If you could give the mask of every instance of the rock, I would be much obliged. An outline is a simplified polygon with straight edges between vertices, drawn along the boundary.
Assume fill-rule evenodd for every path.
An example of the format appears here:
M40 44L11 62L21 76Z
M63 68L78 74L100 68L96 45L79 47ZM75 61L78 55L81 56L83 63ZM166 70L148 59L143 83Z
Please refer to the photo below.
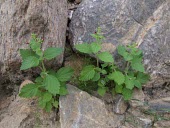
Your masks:
M125 119L127 124L124 126L128 126L129 124L129 123L135 127L133 128L152 128L152 123L153 125L152 118L152 117L148 115L146 115L143 113L138 109L136 109L132 108L128 110L128 113L126 113L126 119Z
M167 102L169 102L170 104L170 97L165 97L167 98L162 98L162 101Z
M170 128L170 121L156 121L158 122L154 123L154 128Z
M108 112L105 105L103 101L97 98L92 96L85 92L80 90L75 87L71 85L69 85L67 86L69 94L65 96L60 97L59 101L60 105L60 118L61 128L115 128L119 126L121 126L121 121L123 120L123 116L119 115L119 116L111 112Z
M79 4L83 1L81 0L75 0L76 5L77 4Z
M149 102L149 108L152 110L154 110L158 112L163 112L164 113L169 112L170 114L170 102L167 101L169 101L169 97L166 98L158 99L150 101Z
M117 95L114 107L114 110L113 111L117 114L124 114L126 112L128 105L125 101L124 102L123 96L119 95Z
M0 3L0 19L1 17L0 24L0 64L1 62L0 71L4 72L9 68L15 70L17 67L17 70L21 61L19 53L19 49L24 48L28 48L28 43L30 40L31 33L34 33L38 35L38 37L43 38L44 42L43 45L43 49L53 46L58 47L64 48L65 44L65 36L67 25L67 0L45 0L41 1L27 0L17 0L13 1L9 0L1 0ZM63 61L63 55L61 55L61 56L57 58L57 64L60 66Z
M166 82L169 82L170 78L170 64L169 60L170 56L170 27L169 29L170 23L170 0L153 0L155 1L149 0L146 1L136 0L83 0L80 4L77 10L73 13L73 17L70 26L70 34L73 47L76 44L86 42L93 42L94 40L90 35L91 33L95 33L97 27L101 27L102 33L106 38L103 42L106 48L113 49L109 52L114 53L116 45L117 46L120 44L128 44L134 42L138 44L139 48L143 50L144 56L144 63L147 70L151 75L151 82L146 86L153 85L161 85Z
M20 98L18 95L16 98L9 106L6 113L2 113L4 114L0 116L4 118L1 118L0 121L0 127L3 128L31 128L35 127L48 128L60 128L60 126L59 122L55 121L56 113L53 112L47 113L42 110L38 108L37 103L37 99L30 99ZM23 83L31 83L27 81L26 81ZM25 85L23 84L22 84L23 86Z
M134 108L143 106L145 101L144 102L145 96L142 90L138 89L134 89L132 98L129 102L131 107L135 107Z

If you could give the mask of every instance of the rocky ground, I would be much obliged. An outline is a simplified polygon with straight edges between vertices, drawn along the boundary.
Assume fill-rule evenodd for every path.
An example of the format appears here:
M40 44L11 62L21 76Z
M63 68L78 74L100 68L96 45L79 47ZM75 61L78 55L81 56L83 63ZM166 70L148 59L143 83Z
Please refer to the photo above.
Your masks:
M169 77L170 68L169 64L170 52L170 44L169 40L170 34L170 14L170 2L167 0L143 1L139 0L115 0L115 3L111 0L70 0L71 3L68 4L68 21L66 37L67 36L65 50L65 54L61 61L64 60L62 65L70 65L75 71L74 77L67 87L70 95L60 97L60 105L59 112L55 110L51 113L47 113L41 110L37 106L36 99L23 99L18 96L19 86L22 80L24 84L31 81L23 81L26 79L33 80L36 73L35 71L28 71L32 76L27 76L27 72L15 72L10 75L0 75L0 128L170 128L170 81ZM128 102L124 101L121 95L114 96L107 94L103 97L98 96L95 91L90 92L88 93L79 89L76 79L82 66L89 62L75 52L74 46L75 44L94 40L87 34L93 33L98 26L100 26L106 39L104 42L104 49L114 54L115 47L119 44L126 44L132 41L138 42L139 48L144 51L144 63L148 73L150 73L152 79L148 84L143 86L142 90L135 90L133 98ZM31 10L28 10L28 18L31 14ZM56 28L53 28L52 35L55 33ZM64 46L65 44L60 43L56 45ZM54 20L53 18L49 19L49 23ZM51 8L53 12L56 9ZM34 5L30 5L33 9ZM58 39L52 39L56 41Z

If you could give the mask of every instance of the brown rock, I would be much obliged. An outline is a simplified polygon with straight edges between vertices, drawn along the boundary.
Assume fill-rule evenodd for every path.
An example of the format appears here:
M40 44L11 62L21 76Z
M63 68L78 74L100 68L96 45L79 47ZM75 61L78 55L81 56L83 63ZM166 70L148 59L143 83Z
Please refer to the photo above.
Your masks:
M134 108L139 107L144 105L144 103L145 96L143 92L143 91L139 89L135 89L133 92L132 100L129 101L129 102L131 106L132 107L136 107Z
M65 96L60 97L60 118L61 128L115 128L119 126L121 126L121 121L123 120L123 116L119 115L115 115L114 113L110 112L106 109L106 106L103 101L97 98L92 96L85 92L80 90L73 86L69 85L67 86L68 88L69 94Z
M60 128L60 126L59 122L55 121L56 113L54 112L47 113L40 109L37 105L37 101L34 97L34 99L29 99L21 98L17 96L17 97L9 106L6 113L3 113L3 115L1 115L0 126L0 128L32 128L36 127L47 128ZM23 86L31 81L27 80L23 82L22 85Z
M170 121L158 121L154 123L154 128L170 128Z

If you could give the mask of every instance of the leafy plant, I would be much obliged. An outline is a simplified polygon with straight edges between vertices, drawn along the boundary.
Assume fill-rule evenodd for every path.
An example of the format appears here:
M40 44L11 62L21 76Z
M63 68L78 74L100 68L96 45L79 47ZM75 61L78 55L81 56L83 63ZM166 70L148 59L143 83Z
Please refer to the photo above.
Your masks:
M31 47L28 49L20 49L20 53L22 58L22 64L20 68L22 70L26 70L33 67L39 67L41 70L40 76L36 78L34 83L31 83L24 86L21 90L19 96L22 97L27 98L38 97L39 103L38 103L40 107L46 110L47 112L51 111L52 107L58 108L59 103L58 99L60 95L66 95L68 92L66 86L66 82L69 81L73 73L73 69L69 67L64 67L60 68L56 73L54 70L48 70L45 68L44 61L46 60L50 60L56 57L62 53L63 52L62 48L57 48L53 47L47 48L44 52L41 48L41 45L43 41L39 38L37 38L35 34L32 34L32 38L29 45Z
M78 44L75 47L78 51L82 53L89 54L90 56L94 56L96 59L97 64L95 65L91 65L85 66L82 70L80 74L80 78L78 78L82 81L95 81L98 85L98 91L97 89L98 94L102 96L108 91L112 92L113 94L118 93L122 94L125 100L129 100L132 96L133 90L135 88L141 89L142 88L142 84L145 84L149 79L149 75L145 73L144 67L142 63L142 51L138 49L136 44L124 46L120 45L117 48L118 53L123 59L126 64L125 68L122 69L114 63L114 60L113 55L106 51L101 53L102 43L102 39L104 39L105 38L101 35L101 31L99 27L97 31L95 34L91 34L91 36L95 38L95 42L93 42L89 44L88 43Z

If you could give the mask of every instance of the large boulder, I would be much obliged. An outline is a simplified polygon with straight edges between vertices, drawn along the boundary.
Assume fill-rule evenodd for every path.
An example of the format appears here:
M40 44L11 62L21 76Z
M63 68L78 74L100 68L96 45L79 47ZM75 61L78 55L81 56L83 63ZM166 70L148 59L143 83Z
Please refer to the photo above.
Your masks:
M85 92L80 90L75 87L71 85L69 85L67 86L69 94L65 96L60 97L59 101L60 103L60 118L61 128L116 128L122 125L121 123L123 120L124 119L122 115L117 115L110 111L110 112L106 109L106 105L105 105L104 101L101 100L93 96L92 96Z
M1 0L0 3L0 71L4 73L9 66L11 69L19 66L18 65L21 61L19 54L19 49L22 48L28 48L28 43L30 39L31 33L35 33L39 37L44 39L43 48L44 49L51 46L59 47L64 48L65 44L65 36L67 24L67 0L43 0L39 1L35 0ZM58 64L61 64L63 60L63 55L61 55L58 59Z
M79 5L78 9L74 12L72 20L70 26L70 30L72 45L85 42L92 42L94 39L89 35L95 32L97 27L101 27L102 33L106 38L103 42L103 46L104 50L111 51L109 52L114 53L116 46L120 44L128 44L134 42L138 43L139 48L143 50L144 54L144 63L148 72L152 75L152 79L151 83L161 85L165 82L169 82L170 78L170 61L169 63L170 57L170 19L170 0L85 0Z

